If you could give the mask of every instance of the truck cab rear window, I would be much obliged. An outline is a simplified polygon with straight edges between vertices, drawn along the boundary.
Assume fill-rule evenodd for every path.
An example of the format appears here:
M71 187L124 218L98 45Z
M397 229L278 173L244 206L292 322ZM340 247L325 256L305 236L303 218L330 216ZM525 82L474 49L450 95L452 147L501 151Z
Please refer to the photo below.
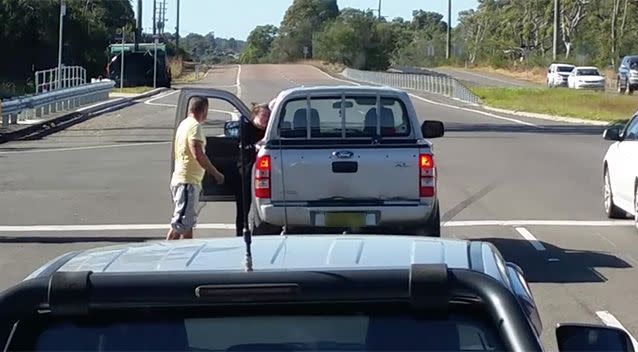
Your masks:
M377 112L377 97L346 96L345 98L339 97L315 97L308 99L300 98L287 101L281 110L278 125L279 136L285 138L345 138L369 138L378 135L384 137L404 137L410 135L410 121L405 106L399 99L391 98L380 98L381 110Z
M505 349L495 326L482 318L469 315L452 315L445 319L427 319L401 314L311 315L296 314L292 315L236 316L226 317L201 317L181 319L142 318L132 319L89 319L81 321L60 321L36 324L19 324L8 351L26 350L41 351L178 351L380 351L501 351Z

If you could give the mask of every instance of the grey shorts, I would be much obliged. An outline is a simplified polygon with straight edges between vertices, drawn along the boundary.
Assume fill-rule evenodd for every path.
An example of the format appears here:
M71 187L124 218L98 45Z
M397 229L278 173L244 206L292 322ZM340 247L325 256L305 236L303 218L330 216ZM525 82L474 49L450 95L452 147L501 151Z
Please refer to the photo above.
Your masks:
M181 234L193 229L197 222L197 209L199 202L199 197L201 189L199 185L179 183L181 184L170 186L174 204L174 213L171 222L172 229Z

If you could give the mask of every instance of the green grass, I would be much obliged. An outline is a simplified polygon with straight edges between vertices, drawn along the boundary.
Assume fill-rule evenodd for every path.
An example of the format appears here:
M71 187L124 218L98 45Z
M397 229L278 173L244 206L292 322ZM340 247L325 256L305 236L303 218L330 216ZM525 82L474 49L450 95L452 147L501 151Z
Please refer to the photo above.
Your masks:
M113 93L118 93L123 92L121 93L135 94L139 94L144 93L150 91L154 89L153 87L144 86L134 87L124 87L123 90L120 90L119 86L117 86L113 88Z
M638 101L637 97L590 91L580 91L563 88L501 88L471 87L472 92L479 96L485 105L497 108L553 115L603 121L627 121L638 108Z

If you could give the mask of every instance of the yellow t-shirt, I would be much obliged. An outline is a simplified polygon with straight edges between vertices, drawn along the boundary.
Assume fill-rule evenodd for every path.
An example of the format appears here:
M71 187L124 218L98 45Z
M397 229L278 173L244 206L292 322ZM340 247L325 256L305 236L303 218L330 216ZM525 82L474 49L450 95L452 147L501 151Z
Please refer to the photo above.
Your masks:
M175 159L174 164L175 168L172 176L171 185L175 185L181 183L195 184L200 186L206 170L198 163L194 155L190 152L189 143L190 140L197 140L202 142L205 152L206 140L202 127L194 117L189 116L180 123L177 129L175 137L174 150Z

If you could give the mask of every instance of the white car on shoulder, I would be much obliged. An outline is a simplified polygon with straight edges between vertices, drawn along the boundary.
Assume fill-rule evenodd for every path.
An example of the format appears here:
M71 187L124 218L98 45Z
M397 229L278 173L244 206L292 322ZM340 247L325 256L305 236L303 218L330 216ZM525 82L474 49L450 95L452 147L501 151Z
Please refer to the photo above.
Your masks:
M606 130L603 135L605 140L615 141L609 148L604 158L603 171L604 184L603 189L605 211L610 218L626 218L628 214L633 215L636 227L638 230L638 113L636 113L630 121L624 128L618 127L613 127Z
M551 88L561 86L567 86L567 78L575 66L570 64L554 63L549 66L547 76L547 86Z
M579 67L575 67L569 75L567 79L568 79L568 87L574 89L584 89L605 90L605 78L597 67L589 66L581 66Z

